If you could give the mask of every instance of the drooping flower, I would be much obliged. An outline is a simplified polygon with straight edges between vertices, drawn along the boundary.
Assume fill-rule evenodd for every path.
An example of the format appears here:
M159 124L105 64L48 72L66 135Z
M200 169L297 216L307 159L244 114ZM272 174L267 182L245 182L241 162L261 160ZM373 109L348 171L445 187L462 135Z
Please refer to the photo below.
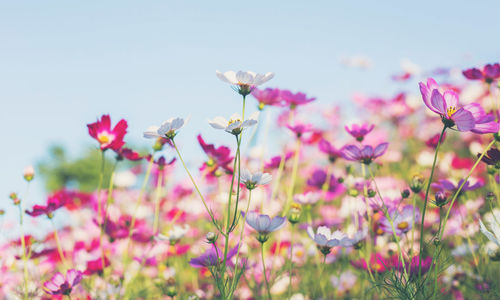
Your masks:
M303 105L311 102L315 100L316 98L314 97L308 98L306 94L301 92L293 93L291 91L287 90L282 90L280 95L281 97L289 107L293 109L297 107L299 105Z
M109 115L103 115L100 120L98 120L94 123L89 124L87 125L90 136L97 140L100 145L100 149L103 151L109 149L117 150L122 147L125 143L123 139L127 131L127 123L123 118L118 122L112 130L111 127L111 121Z
M230 162L232 161L231 151L229 147L223 146L215 147L214 144L207 144L204 140L200 134L197 138L199 143L203 150L207 155L209 159L203 165L200 170L206 170L210 175L217 176L219 168L223 168L226 172L231 174L233 171L230 166Z
M262 243L267 241L270 233L280 229L286 224L286 218L277 216L272 219L267 215L261 214L256 213L258 212L249 212L246 218L246 223L251 227L258 232L257 240ZM242 213L243 217L244 215L243 211Z
M259 110L262 110L266 105L273 106L283 106L283 102L281 97L280 94L281 93L280 89L276 88L267 88L262 90L257 88L253 90L251 94L258 100L259 104L258 106Z
M477 68L473 68L465 70L462 72L465 77L470 80L480 80L490 84L497 79L500 78L500 66L499 62L494 64L488 64L483 67L482 70Z
M195 268L208 267L213 267L223 263L224 256L224 252L217 247L217 246L212 244L212 247L198 257L192 258L189 262L190 265ZM230 264L231 259L238 251L238 245L237 245L228 251L227 256L226 264Z
M64 206L66 203L67 198L65 197L61 194L56 193L48 197L46 205L34 205L31 211L26 210L25 212L29 215L33 217L35 217L46 214L49 218L51 218L54 211Z
M144 133L144 138L160 138L158 137L165 138L171 141L177 134L179 129L183 127L187 121L182 118L171 118L165 121L159 126L154 125L149 127Z
M259 74L249 71L240 71L236 72L232 71L227 71L223 73L219 71L216 71L216 74L219 79L234 86L237 92L244 96L250 94L255 87L261 85L274 77L274 73L270 72L263 74Z
M307 229L307 232L311 239L316 243L319 250L325 255L329 254L332 247L338 246L345 247L349 247L353 245L353 239L348 238L346 234L338 230L333 233L328 227L324 226L319 226L317 229L316 234L313 229L310 225Z
M422 82L419 83L422 96L425 105L432 111L441 116L444 125L449 128L456 126L457 130L462 131L471 131L477 133L495 133L499 131L499 126L497 122L495 122L493 116L487 115L479 104L473 103L460 107L458 103L459 98L457 93L452 90L447 90L443 93L439 92L439 87L434 79L428 78L426 85Z
M250 190L254 189L258 185L265 185L272 181L272 176L268 173L257 172L253 173L246 169L243 169L241 173L241 177L240 178L242 183Z
M320 151L328 155L328 157L329 161L333 163L337 158L342 156L342 152L338 149L336 148L329 142L325 139L321 139L318 144Z
M297 124L291 125L286 125L287 128L291 130L295 134L297 138L301 138L303 134L309 132L313 130L311 124L295 123Z
M238 135L246 128L253 126L258 123L258 112L252 114L248 119L243 121L241 116L236 113L231 116L229 120L227 120L223 117L217 117L212 120L209 120L209 123L213 128L225 130L225 131L234 135Z
M116 159L119 160L128 159L126 160L134 161L138 161L144 158L137 152L129 148L122 147L121 149L115 150L115 152L117 155Z
M395 234L399 236L409 231L414 225L415 221L419 218L420 214L418 209L410 205L406 205L401 211L401 212L396 209L394 209L388 213L392 221L394 228ZM393 229L390 221L389 221L384 215L380 221L380 227L384 232L389 233L393 233Z
M66 272L66 277L59 272L56 273L50 280L45 282L43 288L45 292L51 295L70 295L73 288L81 282L83 275L82 271L71 269Z
M482 161L488 165L496 166L495 167L496 169L500 169L500 150L496 148L491 148L491 149L487 151L485 155L482 157L481 161ZM478 159L481 155L481 153L478 153L477 155Z
M352 124L350 128L347 126L344 127L346 131L358 141L360 142L363 141L364 137L374 129L374 124L372 124L364 123L360 125L358 124Z
M364 164L369 164L375 159L383 155L386 151L388 147L388 143L381 143L374 149L371 145L367 145L360 149L355 145L346 145L341 149L343 158L347 160L354 161L358 161Z

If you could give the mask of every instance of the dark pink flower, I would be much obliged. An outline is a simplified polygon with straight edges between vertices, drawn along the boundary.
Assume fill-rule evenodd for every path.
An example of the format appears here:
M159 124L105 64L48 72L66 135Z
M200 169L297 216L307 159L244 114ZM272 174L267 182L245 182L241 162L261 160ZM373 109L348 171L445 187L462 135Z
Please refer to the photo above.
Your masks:
M423 100L426 106L432 111L440 115L443 122L448 128L456 126L459 131L471 131L477 133L495 133L499 131L499 126L497 122L495 122L493 116L487 115L479 104L473 103L460 107L458 103L459 98L457 93L452 90L446 90L443 94L439 91L439 87L434 79L428 78L426 85L422 82L419 83Z
M215 147L214 144L207 144L204 140L200 134L197 138L200 145L209 158L207 162L205 162L201 168L201 170L206 170L208 174L215 176L220 167L221 168L224 169L226 173L232 174L232 169L229 164L232 162L233 158L231 155L231 151L228 147L224 146Z
M298 138L299 138L305 133L312 131L313 129L311 124L306 124L298 123L294 125L287 125L285 126L293 132L294 132L297 137Z
M354 145L346 145L341 149L343 157L347 160L354 161L358 161L364 164L370 164L375 158L379 157L385 153L388 147L388 143L380 143L375 149L371 146L367 145L361 149Z
M389 259L385 258L382 254L378 253L372 253L371 255L369 264L371 271L379 273L383 273L391 269L392 267L392 261ZM356 268L361 269L368 270L368 265L365 259L361 259L356 261L352 261L351 264Z
M50 280L45 282L43 288L45 292L51 295L70 295L73 288L81 282L83 275L81 271L71 269L66 272L66 278L59 272L54 275Z
M101 257L98 258L87 262L87 267L83 274L87 275L97 274L101 275L103 271L103 261ZM109 266L110 262L108 258L106 256L104 259L104 263L105 267Z
M421 263L418 262L420 262L420 258L418 255L413 257L412 258L410 262L405 261L404 263L404 267L408 272L409 270L409 277L412 278L419 276L420 271L422 275L428 272L432 264L432 257L427 257L423 259ZM403 265L400 261L398 257L397 259L393 259L395 260L395 269L401 272L403 272ZM421 264L421 269L420 267Z
M324 139L321 139L319 142L319 147L320 151L328 155L329 160L330 162L334 162L337 158L342 156L342 152L338 149L334 147L331 143Z
M295 107L299 105L303 105L311 102L317 99L313 97L308 99L306 94L301 92L295 93L295 94L288 90L282 90L280 94L281 97L290 108L294 109Z
M430 138L425 142L427 146L432 148L436 148L439 141L440 133L436 134ZM446 131L441 138L441 143L443 143L446 137Z
M99 120L94 123L88 124L88 130L90 135L99 142L101 150L105 150L110 149L117 150L122 147L125 143L123 139L127 131L127 122L123 119L119 121L113 129L111 129L111 123L109 115L102 115L100 122Z
M115 151L117 155L117 160L121 160L126 159L132 161L138 161L144 158L137 152L136 152L131 149L123 147L116 150Z
M251 94L258 100L259 104L258 108L261 110L263 109L265 105L276 106L283 106L283 103L284 104L280 95L281 93L280 89L276 88L267 88L263 90L258 89L254 89Z
M372 124L365 123L360 125L356 124L352 124L350 129L347 125L344 127L346 131L358 141L363 141L364 137L374 129L374 125Z
M267 170L274 169L278 168L281 163L282 157L281 155L280 155L272 157L268 162L265 163L265 169ZM290 151L286 153L284 158L286 163L291 157L292 157L294 153L293 151Z
M483 67L482 70L477 68L473 68L465 70L462 72L465 77L470 80L481 80L487 83L491 83L497 79L500 78L500 66L499 62L494 64L488 64Z
M31 211L26 210L25 212L29 215L33 217L35 217L46 214L49 218L51 218L54 211L64 206L66 203L67 198L58 193L51 195L47 200L47 204L45 205L34 205Z

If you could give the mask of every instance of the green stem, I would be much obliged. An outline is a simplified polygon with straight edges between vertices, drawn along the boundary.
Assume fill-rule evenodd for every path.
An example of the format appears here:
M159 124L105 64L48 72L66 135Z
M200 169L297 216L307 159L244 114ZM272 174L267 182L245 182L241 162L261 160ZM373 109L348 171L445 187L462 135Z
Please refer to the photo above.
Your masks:
M63 264L67 271L68 267L67 262L64 256L64 254L61 245L57 230L55 226L54 222L52 218L50 218L50 220L52 224L54 232L54 236L59 255Z
M437 146L435 151L434 158L431 170L431 172L427 185L426 192L424 200L424 205L422 213L421 223L420 230L419 253L419 261L418 259L419 265L418 278L422 277L421 276L422 262L421 264L422 259L422 255L424 243L423 241L424 235L424 223L427 205L428 201L428 197L436 164L437 160L438 153L441 143L442 138L447 128L447 126L445 125L440 135Z
M270 300L272 299L270 289L269 283L267 277L265 264L264 255L264 243L261 243L261 253L263 269L263 275L265 280L267 291L268 299Z
M23 267L24 285L24 299L28 299L28 275L27 262L26 247L24 230L23 219L24 212L23 209L23 203L27 198L28 193L29 189L29 182L28 182L26 195L25 199L20 202L18 206L19 207L20 219L21 240L22 250Z
M108 187L108 192L107 196L106 205L104 209L104 228L106 228L107 222L107 216L108 208L110 204L112 197L113 190L114 184L115 172L118 162L118 160L116 160L113 166L111 175Z
M101 167L97 191L97 196L99 227L100 231L99 240L99 244L101 252L101 260L103 268L104 270L105 262L105 253L103 244L104 224L103 214L102 209L103 211L101 200L101 191L104 177L105 163L105 150L101 150Z
M159 233L159 222L160 202L162 188L163 174L163 170L160 170L157 181L157 185L155 193L155 211L153 225L153 232L155 235Z
M435 279L434 286L433 299L436 299L437 290L438 280L438 271L439 267L438 263L439 261L435 258L437 257L433 257L433 259L432 263L435 264ZM440 232L442 224L442 206L440 206L439 209L439 225L438 232ZM420 262L419 260L419 264L421 264Z
M295 224L292 224L291 228L290 239L290 244L289 263L289 279L288 294L287 298L290 299L292 294L292 290L293 264L293 243L294 239L293 235L295 226Z
M296 180L297 176L299 159L300 153L301 143L301 139L297 138L296 146L292 170L292 175L290 184L288 190L287 197L287 201L285 205L285 208L281 216L285 216L288 212L290 207L293 200L293 194Z

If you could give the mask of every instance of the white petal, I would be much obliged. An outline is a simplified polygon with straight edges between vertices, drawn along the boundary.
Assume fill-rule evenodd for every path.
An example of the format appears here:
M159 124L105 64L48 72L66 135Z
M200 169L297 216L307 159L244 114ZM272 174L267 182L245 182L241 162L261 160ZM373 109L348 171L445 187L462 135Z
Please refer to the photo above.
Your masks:
M228 123L228 122L225 118L221 117L216 117L212 120L208 120L208 122L213 128L218 129L225 129Z
M145 138L157 138L161 136L158 133L159 126L154 125L149 127L144 132L143 134Z

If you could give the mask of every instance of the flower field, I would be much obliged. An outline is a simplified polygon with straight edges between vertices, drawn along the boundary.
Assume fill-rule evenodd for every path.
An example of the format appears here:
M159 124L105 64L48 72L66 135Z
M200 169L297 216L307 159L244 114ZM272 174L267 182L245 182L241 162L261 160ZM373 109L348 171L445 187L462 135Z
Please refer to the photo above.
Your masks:
M13 191L6 205L17 207L16 225L22 235L1 245L0 266L2 273L0 293L2 299L396 299L500 299L500 210L499 91L500 67L498 63L461 69L460 80L450 80L449 72L441 70L425 77L409 91L386 98L356 95L353 100L355 116L344 113L342 107L320 104L312 94L272 87L273 73L260 74L241 71L215 72L217 76L241 105L241 110L230 116L213 116L206 125L216 134L228 137L226 145L214 144L201 134L190 144L178 143L177 137L188 131L197 131L186 116L177 116L170 108L165 120L152 120L152 126L144 129L142 146L127 144L128 120L105 114L86 124L90 141L98 150L97 171L91 175L97 184L88 192L69 185L52 192L42 204L33 204L27 191L32 182L43 178L30 166L19 179L26 182L26 191ZM30 234L29 221L34 218L52 228L42 233L43 238ZM192 165L193 158L185 155L187 147L199 147L205 154L202 165ZM63 227L54 222L55 215L67 219ZM395 81L406 81L413 74L406 74Z

